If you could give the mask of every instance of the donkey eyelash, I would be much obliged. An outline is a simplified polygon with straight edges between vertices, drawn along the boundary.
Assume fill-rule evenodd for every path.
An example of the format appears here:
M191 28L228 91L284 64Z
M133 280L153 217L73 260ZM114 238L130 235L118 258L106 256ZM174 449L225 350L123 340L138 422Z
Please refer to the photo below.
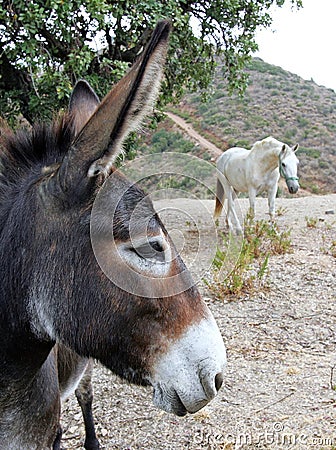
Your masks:
M151 260L160 258L164 252L164 249L161 243L157 241L153 242L149 242L145 244L140 245L136 247L130 247L129 250L138 256L144 259L151 259Z

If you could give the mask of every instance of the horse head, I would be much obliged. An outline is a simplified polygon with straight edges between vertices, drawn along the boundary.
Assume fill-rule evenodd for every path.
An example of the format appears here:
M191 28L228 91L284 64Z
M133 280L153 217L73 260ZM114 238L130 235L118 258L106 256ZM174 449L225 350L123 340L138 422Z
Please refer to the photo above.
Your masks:
M297 144L291 148L284 143L279 154L279 171L281 176L285 179L288 189L291 194L296 194L300 186L299 183L299 179L297 175L297 170L299 161L295 153L298 149L299 145Z

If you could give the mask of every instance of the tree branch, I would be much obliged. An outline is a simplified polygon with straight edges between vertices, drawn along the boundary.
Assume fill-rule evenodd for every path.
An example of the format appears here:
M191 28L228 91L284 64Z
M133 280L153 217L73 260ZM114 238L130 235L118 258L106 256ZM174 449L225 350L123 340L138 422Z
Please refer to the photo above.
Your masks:
M4 92L9 92L15 90L20 91L19 101L20 105L20 109L23 116L32 124L33 119L30 113L29 108L29 93L32 87L32 81L30 75L26 72L22 70L17 69L10 61L7 56L3 48L0 45L0 90Z

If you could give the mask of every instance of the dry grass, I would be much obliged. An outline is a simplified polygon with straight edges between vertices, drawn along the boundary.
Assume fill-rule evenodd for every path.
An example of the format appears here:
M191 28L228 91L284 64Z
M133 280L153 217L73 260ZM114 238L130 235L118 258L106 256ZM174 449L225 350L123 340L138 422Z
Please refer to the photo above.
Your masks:
M289 253L293 252L290 237L290 230L280 231L278 226L274 223L263 220L254 220L248 215L244 222L244 236L235 236L229 233L228 235L223 234L222 245L217 251L213 263L213 269L211 275L203 280L211 292L217 299L231 298L234 299L237 294L248 293L258 290L267 289L268 262L271 255L277 255ZM232 251L232 247L234 247L233 253L236 257L235 265L231 271L226 272L227 254Z

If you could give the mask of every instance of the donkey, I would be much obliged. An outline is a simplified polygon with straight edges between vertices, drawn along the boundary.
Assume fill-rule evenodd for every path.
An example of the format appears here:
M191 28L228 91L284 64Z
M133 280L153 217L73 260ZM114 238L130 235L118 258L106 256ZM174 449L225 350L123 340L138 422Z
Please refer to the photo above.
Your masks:
M214 398L222 384L226 358L222 337L213 317L199 293L150 200L139 187L129 181L112 166L129 132L137 128L151 108L159 90L170 32L170 22L164 21L158 23L146 48L128 73L107 95L101 102L86 81L79 81L73 91L68 112L49 125L41 124L17 133L6 131L0 137L0 248L1 268L0 299L0 449L58 449L61 441L60 422L61 398L76 389L79 397L83 391L78 385L90 358L95 358L114 373L132 383L153 386L153 403L164 410L181 416L198 411ZM86 442L86 448L98 448L98 441ZM99 196L99 209L92 213Z

